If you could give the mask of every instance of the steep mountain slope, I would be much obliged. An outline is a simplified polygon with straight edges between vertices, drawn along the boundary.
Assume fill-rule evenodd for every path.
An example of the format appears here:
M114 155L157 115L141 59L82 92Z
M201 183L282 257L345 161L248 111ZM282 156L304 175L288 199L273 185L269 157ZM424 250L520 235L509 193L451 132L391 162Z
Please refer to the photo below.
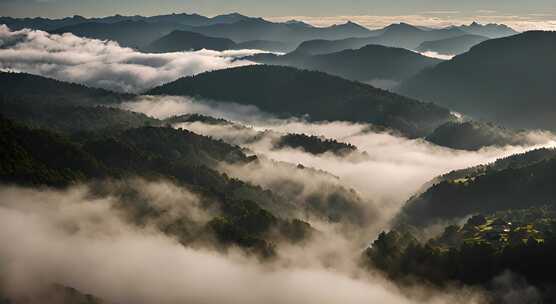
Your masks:
M498 211L513 209L520 209L549 204L553 205L556 198L556 191L552 185L556 179L556 156L554 150L538 150L500 160L489 166L477 167L451 173L445 177L441 177L438 182L423 193L410 199L403 208L398 219L399 223L421 226L425 226L445 221L454 220L477 213L490 213Z
M431 58L403 49L386 47L377 45L369 45L360 49L354 50L346 50L335 53L320 55L308 55L298 52L291 53L282 56L269 54L260 54L245 58L246 59L265 64L282 65L305 69L320 71L339 76L347 79L361 81L365 82L377 79L398 81L409 78L424 69L435 65L442 61Z
M174 31L169 34L158 39L146 46L143 50L150 52L160 53L182 51L195 51L203 49L216 50L224 50L236 48L236 44L230 39L208 37L201 34L185 31Z
M181 22L179 16L149 17L151 19L139 18L118 18L116 22L107 22L103 20L90 20L51 29L51 33L62 33L69 32L79 36L100 39L114 40L124 46L140 48L149 44L176 30L190 31L210 37L230 39L238 43L242 43L254 41L275 41L287 44L287 50L291 50L302 41L312 39L339 39L351 37L362 37L371 35L371 31L359 25L349 22L345 24L320 28L309 26L301 26L296 23L278 23L270 22L260 18L225 16L220 16L221 21L192 25L186 22Z
M426 41L421 44L416 50L420 52L425 52L430 51L435 52L440 54L453 55L458 55L464 53L468 51L474 46L480 43L489 39L489 38L483 36L473 35L463 35L457 37L439 40L431 41Z
M176 81L150 90L147 94L158 95L180 95L204 97L219 101L254 105L265 111L287 117L309 115L310 119L318 121L327 120L337 120L372 123L393 128L413 137L427 134L438 126L453 118L447 109L409 99L363 84L328 75L320 72L304 71L286 67L258 65L222 70L200 74L192 77L182 78Z
M468 52L421 73L402 84L398 91L405 95L439 104L483 120L492 121L505 126L517 128L531 128L556 129L556 105L553 101L556 97L556 87L553 83L556 67L556 32L533 31L509 37L486 41L474 47Z

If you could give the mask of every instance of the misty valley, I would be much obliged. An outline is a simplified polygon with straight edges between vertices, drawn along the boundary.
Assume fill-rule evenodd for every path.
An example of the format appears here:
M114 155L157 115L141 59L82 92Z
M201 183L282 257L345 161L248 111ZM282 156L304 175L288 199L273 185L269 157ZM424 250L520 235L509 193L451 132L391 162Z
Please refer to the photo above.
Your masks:
M514 29L511 25L474 22L433 27L399 22L372 29L354 22L322 26L298 20L279 21L233 13L208 17L199 14L119 15L100 17L29 18L8 14L0 22L0 304L278 303L401 303L472 303L477 304L556 303L556 97L556 31Z

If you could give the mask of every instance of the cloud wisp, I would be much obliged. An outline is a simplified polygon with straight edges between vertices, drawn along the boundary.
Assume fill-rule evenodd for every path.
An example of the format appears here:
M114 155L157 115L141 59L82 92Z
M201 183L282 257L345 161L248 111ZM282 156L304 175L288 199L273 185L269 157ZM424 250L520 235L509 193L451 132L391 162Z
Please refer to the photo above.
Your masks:
M119 46L116 42L82 38L68 33L60 35L50 34L42 31L26 30L13 31L4 25L0 25L0 70L6 70L30 73L65 81L78 83L93 87L97 87L116 91L137 93L173 80L207 71L244 65L254 63L236 58L254 54L261 51L253 50L244 50L216 51L204 50L192 52L179 52L158 54L142 53L132 49Z

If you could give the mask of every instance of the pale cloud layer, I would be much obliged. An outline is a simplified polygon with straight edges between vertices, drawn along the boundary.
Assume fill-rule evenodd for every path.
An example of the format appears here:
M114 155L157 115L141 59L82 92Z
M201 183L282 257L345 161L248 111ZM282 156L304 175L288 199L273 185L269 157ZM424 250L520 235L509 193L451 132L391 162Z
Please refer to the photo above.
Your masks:
M552 15L533 14L525 15L513 15L499 14L495 11L491 10L479 10L476 15L468 17L460 16L458 11L440 11L422 12L418 14L404 15L362 15L316 16L288 16L268 17L267 19L274 21L301 20L316 26L329 26L333 24L340 24L349 21L353 21L371 29L378 29L394 23L403 22L418 26L423 26L435 28L448 27L448 26L469 24L474 21L482 23L503 23L513 28L518 31L539 30L556 30L556 16Z
M338 267L349 257L339 254L325 266L320 264L318 255L323 246L310 246L289 252L286 256L271 263L263 264L232 251L228 254L198 248L184 247L175 240L157 230L135 226L117 212L118 199L113 196L95 197L87 186L74 187L65 191L23 189L1 186L0 194L0 242L11 245L0 247L1 287L2 295L17 299L25 298L24 303L46 303L39 298L44 289L54 284L72 287L84 293L95 295L109 303L208 303L252 304L259 303L285 304L290 303L325 304L348 303L377 303L400 304L431 303L435 304L454 303L482 303L482 294L463 289L441 292L419 287L402 291L383 279L365 272L355 265L347 268ZM157 190L164 185L143 183L148 196L165 198L176 194ZM328 243L333 252L341 253L341 243ZM178 204L189 204L188 199Z
M398 136L390 132L373 132L370 125L345 122L311 123L301 120L279 120L252 107L201 101L188 98L171 96L155 97L142 97L133 102L123 104L124 108L161 118L182 114L197 113L233 120L237 125L209 125L201 123L189 123L175 125L183 128L245 147L259 155L263 155L273 160L320 169L339 177L344 186L354 189L363 197L373 210L377 209L381 210L381 220L375 228L382 229L409 197L419 191L423 185L439 175L455 170L492 162L499 158L541 147L556 147L556 139L552 134L541 132L526 133L528 145L523 146L489 147L476 151L463 151L440 147L420 139L409 139ZM355 157L339 157L331 154L315 155L294 149L274 149L272 140L285 133L300 133L334 139L353 144L369 156L365 158ZM281 177L276 168L268 168L267 172L243 170L232 170L228 169L228 173L257 184L271 184Z
M233 50L220 52L216 51L204 50L193 52L179 52L159 54L142 53L129 48L120 47L116 42L82 38L68 33L61 35L55 35L40 31L28 30L12 31L5 26L0 25L0 70L6 70L30 73L65 81L72 82L123 92L130 92L137 93L173 80L207 71L244 65L254 63L234 59L260 52L255 50Z

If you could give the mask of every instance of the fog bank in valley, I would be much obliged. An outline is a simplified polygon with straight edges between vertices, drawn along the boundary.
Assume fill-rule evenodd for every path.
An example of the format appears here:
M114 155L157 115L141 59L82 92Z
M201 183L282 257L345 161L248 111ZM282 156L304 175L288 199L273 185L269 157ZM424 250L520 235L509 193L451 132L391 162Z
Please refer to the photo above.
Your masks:
M87 186L76 187L65 191L23 189L3 186L0 190L0 241L9 245L0 247L0 265L3 270L0 280L3 293L13 298L31 298L52 284L69 286L101 298L110 303L258 303L368 303L455 303L464 298L466 303L480 303L481 295L464 289L452 295L418 288L402 292L378 277L366 274L355 268L338 270L333 263L325 267L316 262L305 264L280 260L265 265L232 251L227 254L185 247L149 226L141 227L131 224L118 210L118 198L110 195L102 196L93 195ZM146 182L142 184L148 196L170 195L160 190L161 184L150 185ZM332 261L341 262L344 257L338 256ZM292 250L288 258L295 257Z
M423 185L437 176L450 171L492 162L499 158L541 147L551 147L556 145L556 140L549 134L534 132L528 133L530 146L487 147L477 151L460 151L437 146L421 139L408 139L386 130L378 131L369 125L344 122L311 123L300 119L280 120L258 110L254 107L227 103L210 102L181 97L165 96L167 97L142 97L136 101L123 105L127 109L142 112L152 116L163 118L186 113L198 113L234 121L237 125L218 125L195 122L174 125L198 133L227 141L247 148L256 154L265 156L273 160L320 169L339 177L339 183L356 190L365 200L372 212L380 211L380 220L373 224L377 230L384 229L387 223L409 197L419 191ZM275 149L273 143L279 136L288 133L298 133L320 136L356 145L361 152L366 152L367 157L339 156L329 153L321 155L314 155L299 149ZM298 176L298 174L277 169L272 166L262 166L256 170L226 165L223 170L238 177L267 187L285 178ZM312 177L306 177L305 184L309 187L316 184Z

